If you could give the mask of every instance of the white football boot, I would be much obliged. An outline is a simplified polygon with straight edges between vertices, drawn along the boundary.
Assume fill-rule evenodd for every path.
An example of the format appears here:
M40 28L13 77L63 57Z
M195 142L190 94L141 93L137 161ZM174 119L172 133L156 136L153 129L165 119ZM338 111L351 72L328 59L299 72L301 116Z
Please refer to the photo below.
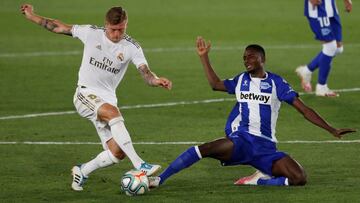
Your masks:
M149 188L156 188L160 186L160 182L161 178L157 176L155 177L148 177L149 183Z
M162 166L158 165L149 164L145 162L143 163L142 163L139 169L137 169L145 173L147 175L145 176L150 176L154 174L160 170L162 168L160 167Z
M332 97L336 97L340 95L339 94L329 89L327 85L325 84L326 85L317 84L316 86L316 90L315 92L316 96Z
M295 71L300 78L301 80L301 85L304 91L306 92L310 92L312 91L311 80L312 73L308 68L307 66L299 66Z
M270 179L271 177L267 175L262 173L261 171L257 170L255 173L249 176L244 177L239 179L235 182L233 183L236 185L257 185L257 181L261 178L262 179Z
M78 166L74 166L71 171L72 171L73 181L71 186L73 190L78 191L82 191L83 189L83 185L86 181L88 177L86 177L82 174L81 169L81 165L76 165Z

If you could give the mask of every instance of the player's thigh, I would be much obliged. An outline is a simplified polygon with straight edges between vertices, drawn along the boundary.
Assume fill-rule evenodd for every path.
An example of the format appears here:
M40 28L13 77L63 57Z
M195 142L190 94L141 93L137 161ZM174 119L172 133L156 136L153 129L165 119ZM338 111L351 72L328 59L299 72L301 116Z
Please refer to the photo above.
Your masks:
M119 107L117 107L113 105L108 103L104 103L99 107L97 111L97 115L98 119L102 121L108 122L112 119L121 116L120 112L118 108Z
M102 105L106 103L101 97L97 96L95 92L92 91L87 88L78 87L76 90L73 101L75 107L80 116L81 116L90 120L97 120L97 114L98 110Z

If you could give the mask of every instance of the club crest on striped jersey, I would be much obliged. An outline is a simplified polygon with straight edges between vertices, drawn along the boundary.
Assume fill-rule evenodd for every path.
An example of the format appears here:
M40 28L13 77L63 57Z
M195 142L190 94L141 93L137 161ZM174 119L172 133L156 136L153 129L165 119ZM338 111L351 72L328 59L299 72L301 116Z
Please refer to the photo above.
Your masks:
M271 85L267 82L262 81L260 84L260 89L265 90L271 88Z

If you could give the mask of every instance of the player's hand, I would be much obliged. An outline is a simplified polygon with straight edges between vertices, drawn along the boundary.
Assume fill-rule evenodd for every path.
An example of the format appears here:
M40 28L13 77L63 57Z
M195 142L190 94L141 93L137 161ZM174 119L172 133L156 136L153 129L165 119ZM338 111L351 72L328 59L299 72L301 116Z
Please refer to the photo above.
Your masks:
M350 0L344 1L345 3L345 8L346 12L351 12L352 10L352 1Z
M25 15L27 17L25 18L30 18L33 14L33 12L34 10L32 5L28 4L23 4L20 9L21 13Z
M209 42L208 40L207 44L204 39L200 36L198 38L197 36L196 44L197 48L197 52L199 56L203 56L208 54L210 50L211 46L210 40Z
M171 90L172 86L172 82L166 78L161 77L159 78L155 78L152 82L154 86L157 86L162 87L166 89Z
M341 138L345 135L349 133L352 133L358 131L355 129L335 129L332 133L335 137L340 138Z

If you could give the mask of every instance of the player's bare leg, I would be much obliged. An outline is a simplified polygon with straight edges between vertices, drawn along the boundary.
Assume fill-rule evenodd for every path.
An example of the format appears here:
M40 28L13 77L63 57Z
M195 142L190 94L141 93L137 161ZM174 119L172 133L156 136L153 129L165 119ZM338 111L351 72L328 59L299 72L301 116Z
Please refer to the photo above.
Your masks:
M208 143L205 143L199 146L200 154L201 152L202 157L210 157L218 160L225 161L230 160L232 155L234 145L232 141L226 138L222 138L218 139Z
M119 111L118 108L105 102L98 110L98 117L99 119L108 123L110 127L112 135L114 140L121 149L129 158L135 168L140 170L144 172L145 174L149 176L157 172L161 167L160 165L155 165L149 164L144 161L139 157L134 148L132 142L131 138L124 124L124 120Z
M307 181L307 177L305 171L301 165L296 161L289 156L286 156L274 162L272 169L273 176L278 177L282 176L288 178L288 181L289 185L300 186L305 185Z

